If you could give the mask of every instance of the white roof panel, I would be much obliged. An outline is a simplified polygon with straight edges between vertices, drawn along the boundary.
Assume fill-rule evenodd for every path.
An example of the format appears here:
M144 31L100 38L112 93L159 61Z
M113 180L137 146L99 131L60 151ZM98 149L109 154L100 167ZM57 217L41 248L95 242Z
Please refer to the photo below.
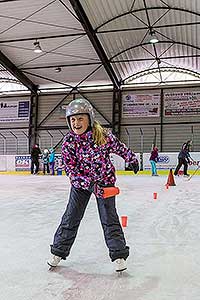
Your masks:
M76 3L75 12L69 0L56 1L52 0L43 0L31 1L21 0L19 1L0 2L0 51L31 80L41 87L48 76L60 86L62 82L74 84L80 82L95 68L102 64L103 66L95 75L88 78L87 83L95 86L97 82L110 83L114 73L118 81L143 71L150 71L163 66L171 65L182 68L187 68L192 71L199 72L199 60L200 40L199 36L200 12L200 0L191 1L185 0L150 0L146 1L136 0L82 0ZM34 54L33 45L37 38L43 50L42 54ZM155 31L159 40L155 45L150 45L150 31ZM59 65L69 72L64 78L63 74L55 74L55 68ZM38 77L32 76L26 72L37 73ZM80 23L77 13L83 17ZM81 3L83 11L79 12ZM91 24L87 23L87 18ZM103 46L103 51L99 47ZM0 55L0 60L4 57Z

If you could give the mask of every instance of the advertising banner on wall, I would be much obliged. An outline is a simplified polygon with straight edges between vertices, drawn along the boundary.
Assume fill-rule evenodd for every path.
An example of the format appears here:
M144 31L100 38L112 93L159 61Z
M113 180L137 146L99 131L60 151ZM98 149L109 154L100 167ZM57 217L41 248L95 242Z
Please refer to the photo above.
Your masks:
M123 117L129 116L127 117L159 117L160 113L160 96L159 92L154 94L129 94L123 95L122 100L122 113Z
M171 152L169 153L159 153L159 156L158 161L156 165L158 170L175 169L178 162L177 156L178 158L178 154L177 152L173 153ZM200 153L198 152L191 152L190 154L193 160L194 161L191 161L188 167L188 168L192 170L196 169L198 165L200 162ZM149 163L150 153L144 153L143 156L143 162L144 170L150 170L151 168L150 161Z
M164 115L167 116L178 116L176 115L192 116L199 115L200 113L200 92L196 91L192 91L194 92L180 92L164 93Z
M17 155L19 156L15 156L15 171L29 171L31 166L31 159L30 155Z
M31 163L30 155L17 155L15 156L10 155L6 156L1 156L0 163L0 170L3 171L9 170L16 171L30 171ZM177 162L178 152L168 153L159 153L159 159L157 165L157 169L160 170L175 169ZM114 165L116 170L125 170L126 165L123 159L117 155L113 154L111 156L111 160ZM200 152L190 152L191 156L193 160L189 165L189 170L195 170L200 162ZM143 153L143 164L144 170L150 170L151 166L149 161L150 153ZM62 160L60 154L56 154L55 165L55 171L62 166ZM136 153L136 156L139 162L140 160L140 153ZM40 171L42 171L42 162L40 158ZM6 165L8 167L10 164L10 169L6 169Z
M15 158L15 171L30 171L31 169L31 156L29 155L16 155ZM62 163L61 154L55 154L55 169L56 171L58 167L59 168L63 165ZM39 160L39 171L43 171L43 163L41 157Z
M0 99L0 122L18 122L29 121L30 102L30 101L26 100L28 101L1 101Z

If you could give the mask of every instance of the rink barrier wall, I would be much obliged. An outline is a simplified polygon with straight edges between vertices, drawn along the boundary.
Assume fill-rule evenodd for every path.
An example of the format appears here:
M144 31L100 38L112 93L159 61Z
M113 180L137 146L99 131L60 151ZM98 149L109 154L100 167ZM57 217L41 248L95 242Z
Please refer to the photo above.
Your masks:
M0 155L0 172L30 172L31 161L30 154L25 155ZM159 153L159 158L157 164L157 170L159 171L173 169L177 166L177 160L178 152L174 152L172 153ZM125 170L127 165L122 158L114 154L111 155L111 160L115 167L116 171L120 171L118 173L125 171L125 174L129 174ZM195 170L200 162L200 152L191 152L191 156L193 160L189 166L189 170ZM143 169L144 173L151 170L151 166L149 161L150 153L144 153L142 157L143 161ZM56 173L62 166L61 154L56 154L55 167ZM140 161L140 153L136 153L139 163ZM42 162L40 159L40 172L42 169Z
M117 172L116 170L116 175L119 176L151 176L151 172L150 170L140 171L135 175L132 171L118 170ZM0 175L17 175L22 176L27 175L31 176L30 171L0 171ZM159 170L158 173L159 176L168 176L169 174L169 170ZM43 176L48 176L46 175L48 174L44 175L42 171L41 170L38 174L40 177L40 175ZM188 170L188 174L191 175L193 174L194 170ZM195 174L195 176L200 175L200 170L198 170ZM62 171L62 175L66 176L64 171ZM56 172L54 176L57 176L57 174Z

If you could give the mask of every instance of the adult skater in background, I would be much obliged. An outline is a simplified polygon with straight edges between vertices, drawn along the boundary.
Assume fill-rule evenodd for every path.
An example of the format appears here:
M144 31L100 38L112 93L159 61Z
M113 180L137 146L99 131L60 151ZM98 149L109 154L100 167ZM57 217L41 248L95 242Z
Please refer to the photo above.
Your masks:
M154 145L152 152L151 150L151 155L149 161L150 159L151 166L152 176L158 176L157 171L156 162L157 164L158 158L158 148L155 146Z
M188 168L188 165L190 161L190 158L192 161L192 159L189 152L190 150L191 144L192 146L192 142L193 141L189 140L187 142L183 144L181 150L178 155L178 164L174 172L175 177L177 174L178 176L178 172L183 164L184 168L184 175L185 177L189 177L190 176L187 172Z
M116 181L115 173L115 169L110 160L110 154L114 153L121 156L127 162L132 163L133 170L136 174L139 169L138 161L134 153L122 143L108 130L103 128L98 122L94 120L94 112L91 104L86 99L76 99L69 104L66 110L66 116L70 131L65 136L62 147L62 156L66 173L70 180L71 184L70 194L68 203L60 224L54 236L53 244L51 246L52 257L46 262L53 267L57 266L62 259L65 260L70 253L70 250L75 240L80 223L92 193L94 193L96 197L99 215L103 230L106 244L109 250L109 254L111 261L116 263L116 271L122 271L126 269L126 260L129 255L129 248L126 243L115 205L115 195L105 199L103 195L104 188L114 186ZM95 246L98 247L98 241Z
M39 170L39 156L41 153L41 151L38 145L39 144L35 144L32 148L31 153L31 174L33 174L37 175Z

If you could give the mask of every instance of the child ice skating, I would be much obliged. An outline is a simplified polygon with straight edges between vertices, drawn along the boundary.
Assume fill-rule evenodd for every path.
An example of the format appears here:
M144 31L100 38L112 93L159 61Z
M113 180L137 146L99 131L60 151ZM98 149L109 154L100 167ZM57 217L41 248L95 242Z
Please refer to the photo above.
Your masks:
M156 162L157 164L158 158L158 148L155 146L154 145L152 152L151 150L151 155L149 161L150 159L151 166L152 176L158 176L157 171Z
M49 153L48 149L44 149L42 157L43 165L43 173L45 176L46 170L48 175L50 173L49 166Z
M116 271L122 271L126 269L126 260L129 255L129 248L126 243L115 205L115 195L105 199L103 196L105 187L113 187L116 181L114 165L112 165L109 154L114 153L121 156L126 162L130 162L133 168L134 173L137 173L139 169L138 161L134 153L121 142L108 130L103 128L94 118L94 113L92 105L86 99L76 99L69 104L66 110L66 118L70 129L64 139L62 147L62 156L65 167L65 171L71 182L71 188L67 207L62 217L61 222L55 233L51 250L52 255L47 263L52 267L56 267L62 259L65 260L69 256L71 248L75 240L79 226L92 193L94 193L96 197L99 215L104 234L106 244L109 250L109 255L112 262L115 262L116 267Z
M51 171L51 175L55 175L55 152L54 148L50 148L49 151L49 163Z

